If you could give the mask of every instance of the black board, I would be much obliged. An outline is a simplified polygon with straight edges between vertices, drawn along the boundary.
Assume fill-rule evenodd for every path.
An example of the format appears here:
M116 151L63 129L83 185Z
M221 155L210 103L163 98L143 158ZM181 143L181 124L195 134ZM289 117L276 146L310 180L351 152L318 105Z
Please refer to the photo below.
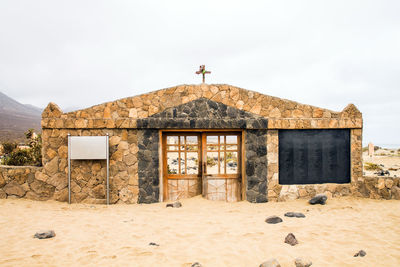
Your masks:
M327 129L323 130L279 130L279 184L310 184L333 183L350 183L350 129Z

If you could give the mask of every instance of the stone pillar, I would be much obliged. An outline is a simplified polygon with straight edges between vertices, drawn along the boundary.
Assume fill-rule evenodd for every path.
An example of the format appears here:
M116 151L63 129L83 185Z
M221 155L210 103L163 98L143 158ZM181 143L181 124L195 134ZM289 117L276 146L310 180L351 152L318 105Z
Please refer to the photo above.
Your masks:
M361 179L363 175L362 168L362 129L351 129L350 136L351 134L351 180L352 184L357 182L360 177Z
M267 176L268 180L268 201L277 201L282 186L279 185L278 173L279 171L279 142L278 130L268 130L267 137L267 146L268 172Z
M247 201L255 203L260 203L267 202L267 176L268 172L267 155L267 148L266 144L267 140L267 130L247 130L246 135L245 147L246 151L246 159L244 159L246 164L246 179L247 177L246 193Z
M159 185L160 181L159 172L159 131L154 129L147 129L143 130L138 130L138 167L139 189L139 194L138 203L154 203L159 201Z
M370 142L368 145L368 154L370 157L374 156L374 145Z

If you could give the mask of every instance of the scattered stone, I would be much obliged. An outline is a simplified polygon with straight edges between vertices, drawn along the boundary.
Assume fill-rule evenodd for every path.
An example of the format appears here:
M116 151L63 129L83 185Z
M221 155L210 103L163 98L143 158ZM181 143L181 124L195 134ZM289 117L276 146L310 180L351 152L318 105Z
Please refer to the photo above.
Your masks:
M381 170L374 173L375 174L378 176L383 176L387 175L390 176L390 172L388 170L384 171L385 170Z
M324 205L326 204L327 196L324 194L319 194L315 196L309 201L309 204L313 205L318 204Z
M304 218L305 218L305 215L303 213L297 212L288 212L284 214L284 216L289 217Z
M298 244L298 242L296 238L293 233L289 233L286 237L285 239L285 243L287 243L291 245L292 246L294 246Z
M159 246L159 244L152 242L150 242L149 245L152 246Z
M179 201L175 201L177 202L171 203L166 205L166 207L178 208L182 207L182 205Z
M265 222L269 224L275 224L279 223L283 221L280 217L276 216L269 216L271 217L266 218Z
M55 232L52 230L48 230L50 231L40 231L36 233L35 232L34 238L43 239L51 238L56 236Z
M281 266L278 261L274 258L273 258L265 262L263 262L263 263L258 266L260 267L281 267Z
M358 257L358 256L362 257L366 256L366 252L363 250L361 250L355 254L354 257Z
M312 265L312 262L308 260L304 260L301 258L297 258L296 257L295 262L296 267L308 267Z
M196 262L192 264L191 267L202 267L202 265L198 262Z

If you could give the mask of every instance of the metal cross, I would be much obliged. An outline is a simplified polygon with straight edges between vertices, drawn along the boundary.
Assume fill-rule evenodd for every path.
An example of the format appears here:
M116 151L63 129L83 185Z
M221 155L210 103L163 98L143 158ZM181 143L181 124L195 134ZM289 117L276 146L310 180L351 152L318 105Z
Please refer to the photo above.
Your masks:
M199 71L196 71L196 74L202 74L203 78L203 83L205 83L205 74L209 74L212 72L210 71L206 71L205 69L205 65L200 65Z

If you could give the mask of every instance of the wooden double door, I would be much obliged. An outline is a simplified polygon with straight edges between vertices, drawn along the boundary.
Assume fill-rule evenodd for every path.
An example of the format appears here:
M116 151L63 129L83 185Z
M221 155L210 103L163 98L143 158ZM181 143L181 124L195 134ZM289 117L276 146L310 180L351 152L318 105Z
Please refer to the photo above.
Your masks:
M242 164L241 153L242 132L164 132L162 145L163 153L163 194L164 200L174 201L174 200L193 197L201 194L206 198L210 200L220 200L232 202L241 200L242 179L241 168Z

